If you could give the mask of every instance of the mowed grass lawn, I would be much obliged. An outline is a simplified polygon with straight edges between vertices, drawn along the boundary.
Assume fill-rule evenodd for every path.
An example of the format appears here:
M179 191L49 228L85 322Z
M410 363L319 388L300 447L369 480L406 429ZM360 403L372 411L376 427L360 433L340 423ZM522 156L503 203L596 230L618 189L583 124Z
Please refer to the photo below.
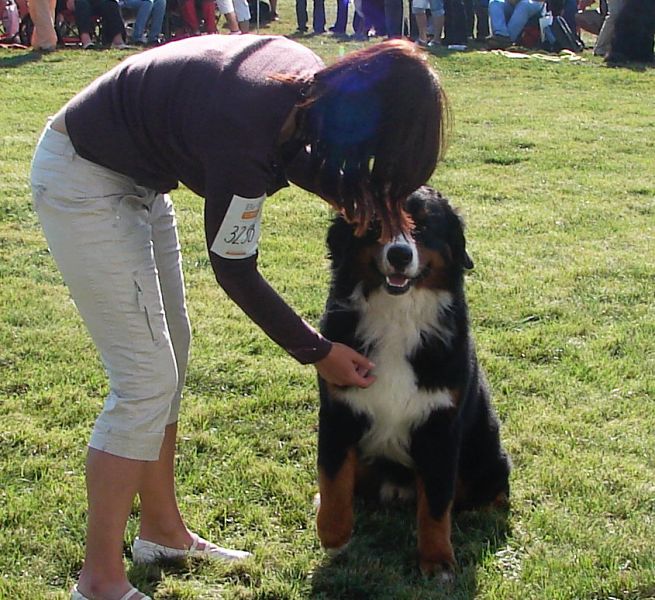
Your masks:
M175 192L194 341L181 421L178 467L179 498L190 527L212 540L252 551L255 558L239 567L194 563L184 568L147 569L131 567L128 550L137 528L137 505L126 533L126 559L133 582L157 599L332 599L643 600L655 597L655 104L655 69L608 68L586 51L582 62L509 59L486 52L432 55L451 101L453 122L448 155L430 181L458 205L467 223L469 249L476 266L466 279L474 331L503 425L502 438L514 461L511 510L506 514L457 514L452 537L459 563L456 581L447 587L416 572L414 508L399 506L359 515L350 551L334 561L320 551L314 524L317 397L314 369L298 365L247 320L215 284L202 239L202 201L183 188ZM28 176L31 156L44 119L92 79L124 58L128 53L67 51L41 57L19 50L0 50L0 535L0 599L66 598L82 564L85 526L84 458L86 441L108 386L101 365L47 248L31 206ZM324 238L330 214L322 201L292 187L266 201L260 269L305 319L317 324L325 298L328 274ZM323 37L304 40L328 61L357 46ZM292 6L272 30L287 33L295 28Z

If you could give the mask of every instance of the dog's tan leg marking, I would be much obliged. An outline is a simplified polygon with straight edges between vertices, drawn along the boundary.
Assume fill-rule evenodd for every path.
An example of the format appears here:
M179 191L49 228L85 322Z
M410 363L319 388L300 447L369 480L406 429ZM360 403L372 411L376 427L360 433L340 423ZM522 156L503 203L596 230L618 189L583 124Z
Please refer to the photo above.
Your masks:
M441 517L436 519L431 516L427 497L422 479L417 477L417 519L419 564L421 571L424 575L432 575L440 572L449 573L455 566L455 560L451 540L451 518L452 500Z
M343 464L333 479L328 476L323 469L319 468L320 505L317 517L317 528L319 538L323 547L329 550L338 550L344 547L350 540L354 523L353 508L354 493L357 465L357 457L355 449L351 447Z

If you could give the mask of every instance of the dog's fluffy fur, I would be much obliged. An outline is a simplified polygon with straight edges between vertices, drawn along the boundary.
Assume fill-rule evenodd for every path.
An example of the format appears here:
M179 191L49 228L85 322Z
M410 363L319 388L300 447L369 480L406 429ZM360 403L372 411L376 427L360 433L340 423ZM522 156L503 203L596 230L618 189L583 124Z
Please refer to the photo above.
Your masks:
M412 238L398 238L387 244L378 243L379 231L371 230L363 237L356 237L351 226L338 217L327 234L332 267L331 289L321 327L324 336L357 349L374 362L376 382L368 388L338 388L319 380L321 400L318 456L320 504L317 522L320 541L327 550L340 550L349 542L353 527L353 495L374 488L383 499L407 497L415 491L420 569L428 575L439 571L449 577L455 562L450 536L451 509L479 507L496 503L507 505L510 462L500 443L498 421L491 406L488 388L478 363L470 333L463 281L464 271L473 266L466 251L462 222L444 197L425 186L409 197L406 207L415 225Z
M654 53L655 27L655 0L627 0L617 16L609 53L606 59L608 63L621 63L633 61L638 62L651 63L655 60Z

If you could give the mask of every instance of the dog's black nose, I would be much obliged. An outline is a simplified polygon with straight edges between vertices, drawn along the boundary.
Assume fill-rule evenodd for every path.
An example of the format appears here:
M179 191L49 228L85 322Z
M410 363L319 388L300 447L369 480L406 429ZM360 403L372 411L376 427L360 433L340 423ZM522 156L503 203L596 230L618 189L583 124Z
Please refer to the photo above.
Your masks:
M413 258L413 252L411 246L404 244L393 244L387 248L387 259L390 265L396 269L401 271L409 265Z

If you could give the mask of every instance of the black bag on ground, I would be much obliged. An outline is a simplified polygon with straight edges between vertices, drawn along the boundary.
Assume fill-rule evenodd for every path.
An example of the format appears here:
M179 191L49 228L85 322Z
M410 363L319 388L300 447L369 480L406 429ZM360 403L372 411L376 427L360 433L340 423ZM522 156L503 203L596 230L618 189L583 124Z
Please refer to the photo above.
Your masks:
M568 50L574 52L580 52L584 49L584 45L577 35L570 28L568 24L562 16L553 16L552 20L552 24L544 29L545 39L543 43L545 50L552 52L558 52L562 50Z

